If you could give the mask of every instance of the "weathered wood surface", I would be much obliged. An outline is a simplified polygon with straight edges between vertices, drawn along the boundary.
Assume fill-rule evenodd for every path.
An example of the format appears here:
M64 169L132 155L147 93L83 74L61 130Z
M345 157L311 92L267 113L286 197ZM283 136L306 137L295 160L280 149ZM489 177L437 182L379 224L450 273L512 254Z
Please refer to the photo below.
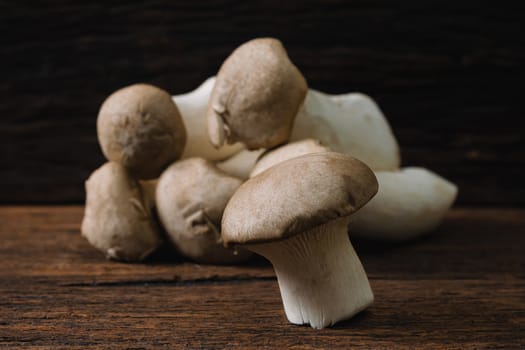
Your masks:
M81 238L78 229L83 207L0 207L0 349L31 347L37 349L143 349L156 348L221 349L226 348L331 349L335 348L392 349L396 348L455 349L524 349L525 343L525 209L458 209L450 213L441 228L430 237L405 244L389 245L360 241L354 243L368 273L376 296L374 305L358 316L331 329L319 330L288 324L283 313L277 283L270 265L261 259L246 266L228 267L197 265L163 254L144 264L126 264L107 261Z
M83 182L103 161L96 139L95 120L99 106L106 96L116 89L135 82L147 82L159 85L174 94L190 90L216 71L226 56L242 42L258 36L274 36L283 40L292 59L304 73L312 87L334 93L362 91L375 98L389 118L402 147L404 164L428 166L460 185L459 204L525 205L525 187L517 185L517 179L524 176L525 152L525 120L521 104L524 52L522 43L524 2L516 1L497 6L490 2L440 0L395 2L383 0L365 1L260 1L240 2L224 0L206 1L178 1L76 2L57 0L38 4L13 1L0 3L0 94L2 98L0 105L0 203L81 203L84 197Z

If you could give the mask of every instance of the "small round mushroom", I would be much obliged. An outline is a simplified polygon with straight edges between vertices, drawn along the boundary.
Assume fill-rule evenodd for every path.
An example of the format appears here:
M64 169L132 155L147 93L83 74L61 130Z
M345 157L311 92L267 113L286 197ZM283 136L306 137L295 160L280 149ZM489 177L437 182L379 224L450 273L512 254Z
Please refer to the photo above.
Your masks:
M215 147L219 147L226 143L242 142L249 150L273 147L288 141L294 120L307 92L307 85L306 81L298 69L293 65L280 41L272 38L259 38L247 42L239 47L225 60L218 73L210 101L207 114L209 139Z
M116 91L105 100L99 112L97 123L97 130L99 142L105 156L108 160L118 162L128 169L132 176L139 179L152 179L158 177L165 167L181 157L186 140L186 131L179 112L170 95L165 91L154 86L145 84L135 84Z
M235 154L245 147L240 143L236 143L231 145L224 145L218 148L214 147L209 140L207 129L207 120L206 116L208 105L213 87L215 83L215 76L209 78L193 91L183 94L173 96L172 98L179 110L187 133L187 141L181 158L184 159L196 157L201 157L213 161L218 161L223 160Z
M159 180L156 192L156 203L160 220L170 239L181 254L197 262L215 264L228 264L240 262L248 259L253 253L241 249L237 250L229 249L223 246L220 234L221 229L220 225L223 211L229 199L241 184L241 180L226 174L219 170L210 162L201 158L191 158L174 163L164 171Z
M290 322L296 324L309 324L314 328L323 328L354 315L373 303L373 294L363 267L349 240L347 229L350 216L371 199L377 191L377 182L373 173L365 164L350 156L331 152L323 152L296 157L276 165L245 182L235 193L226 207L222 221L222 236L226 245L238 245L264 256L272 263L276 273L286 314Z
M303 155L314 153L331 151L330 149L322 145L318 140L312 139L305 139L305 140L293 142L268 151L261 155L258 159L249 176L253 177L278 163Z
M157 248L161 243L161 239L157 225L151 215L150 207L138 182L131 177L123 166L114 162L108 162L93 172L85 184L86 194L86 203L84 216L81 227L81 234L96 248L104 253L108 258L125 261L141 261Z

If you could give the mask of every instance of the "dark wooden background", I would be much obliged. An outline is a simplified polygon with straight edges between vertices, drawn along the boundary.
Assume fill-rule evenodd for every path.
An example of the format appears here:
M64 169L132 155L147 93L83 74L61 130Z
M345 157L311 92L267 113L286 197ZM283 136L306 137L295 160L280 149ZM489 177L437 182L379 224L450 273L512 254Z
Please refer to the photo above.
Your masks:
M271 1L167 1L87 2L83 3L57 0L40 2L0 1L0 158L0 203L83 203L83 180L104 161L96 141L95 122L99 106L106 96L116 89L135 82L147 82L159 85L174 94L190 90L216 71L227 55L242 42L258 36L275 36L283 41L292 59L305 75L311 87L334 93L361 91L376 99L392 124L402 148L404 165L423 165L455 181L460 186L459 205L525 205L525 186L520 185L525 161L525 120L521 106L523 91L523 2L453 1Z

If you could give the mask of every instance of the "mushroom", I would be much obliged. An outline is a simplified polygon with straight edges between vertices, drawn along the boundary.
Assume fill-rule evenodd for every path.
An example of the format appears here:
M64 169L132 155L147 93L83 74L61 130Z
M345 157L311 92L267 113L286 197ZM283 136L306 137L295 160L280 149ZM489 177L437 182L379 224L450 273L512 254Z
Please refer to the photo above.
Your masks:
M453 203L457 194L457 188L454 184L424 168L410 167L393 172L385 171L376 173L379 186L378 194L357 213L353 216L349 226L349 230L352 236L357 236L367 238L397 241L411 239L429 232L433 230L438 226Z
M334 151L351 155L366 163L369 167L376 171L381 170L394 170L400 167L400 158L399 147L388 122L374 101L368 96L358 93L352 93L341 95L330 95L310 89L306 97L304 104L296 117L290 141L295 141L307 138L313 138L317 139Z
M295 119L291 137L291 142L308 138L316 138L335 151L352 155L368 164L374 170L396 170L400 165L399 147L388 122L376 103L369 96L359 93L350 93L339 95L330 95L313 89L309 89L305 99ZM197 89L187 94L179 95L173 97L180 111L189 135L183 158L187 158L197 156L216 161L226 159L224 169L228 169L232 162L233 174L245 174L248 168L253 165L253 160L258 157L254 154L248 158L246 153L238 158L232 157L244 147L240 142L230 145L225 144L216 150L211 144L204 127L206 111L212 88L216 77L210 77Z
M290 60L280 41L272 38L260 38L246 42L235 50L225 61L219 70L210 101L207 114L208 133L212 144L216 147L220 147L225 143L241 142L250 150L262 148L270 148L288 141L291 131L294 119L307 92L307 83L303 76Z
M400 154L398 144L386 119L378 107L370 97L359 93L353 93L333 96L310 89L304 103L295 120L290 141L292 142L310 138L318 139L324 145L334 151L351 155L363 161L375 171L388 170L397 170L400 165ZM253 167L253 160L258 157L238 157L232 156L231 160L236 169L248 169ZM228 172L229 163L224 169Z
M179 110L187 132L187 141L181 159L196 157L201 157L209 160L216 161L226 159L244 148L241 143L237 143L230 145L224 145L218 148L213 147L209 140L207 130L207 123L206 114L210 98L211 92L215 83L215 77L210 77L196 89L188 93L173 96L172 98Z
M141 179L151 179L159 176L163 169L181 156L186 140L186 132L179 112L168 93L154 86L145 84L137 84L126 87L115 92L107 98L100 109L97 121L97 130L99 142L105 156L108 160L118 162L128 169L132 176Z
M261 155L258 159L250 174L250 178L255 176L276 164L277 164L292 158L311 153L326 152L330 151L330 149L322 145L318 140L312 139L305 139L305 140L293 142L268 151Z
M377 190L377 184L374 174L365 164L350 156L331 152L324 152L297 157L276 165L245 182L235 193L226 206L222 221L222 237L226 245L238 245L264 256L272 263L277 277L285 311L289 321L295 324L309 324L314 328L323 328L354 315L373 303L373 294L363 267L348 238L347 226L351 215L373 197Z
M451 206L457 194L457 187L453 184L424 168L409 167L396 171L383 171L375 172L379 186L378 194L357 213L353 215L350 224L350 232L352 236L365 238L398 241L414 238L434 230L443 219L446 213ZM309 139L288 144L267 152L260 157L253 169L250 178L281 162L305 154L330 151L329 149L321 145L318 141Z
M303 103L296 117L292 131L291 140L295 141L307 138L317 138L332 149L341 153L348 153L364 161L374 170L394 170L399 168L400 162L399 147L388 122L376 103L369 96L359 93L350 93L339 95L330 95L310 88ZM209 142L204 140L207 136L203 126L207 107L215 77L210 77L202 85L192 92L172 97L176 102L188 131L189 139L182 158L198 156L211 160L223 160L237 153L243 148L242 144L224 145L217 149L213 148Z
M222 264L234 263L246 260L253 254L247 251L224 248L220 235L220 224L223 211L229 199L241 184L241 180L228 175L217 169L211 162L201 158L191 158L174 163L164 171L159 180L156 192L157 211L161 222L175 248L183 255L197 262L203 263Z
M217 163L216 164L217 167L228 174L244 180L248 179L252 170L256 163L260 155L266 150L263 149L250 151L248 150L243 150L227 159Z
M253 151L243 150L227 159L215 164L218 168L231 175L239 178L245 180L256 175L272 165L291 158L305 154L325 151L329 151L329 149L321 145L319 141L312 139L307 139L284 145L270 150L261 149Z
M96 248L104 253L108 258L125 261L141 261L157 248L161 243L158 227L152 217L149 206L138 182L132 178L123 166L114 162L108 162L93 172L85 184L86 194L86 203L84 216L81 226L81 234Z

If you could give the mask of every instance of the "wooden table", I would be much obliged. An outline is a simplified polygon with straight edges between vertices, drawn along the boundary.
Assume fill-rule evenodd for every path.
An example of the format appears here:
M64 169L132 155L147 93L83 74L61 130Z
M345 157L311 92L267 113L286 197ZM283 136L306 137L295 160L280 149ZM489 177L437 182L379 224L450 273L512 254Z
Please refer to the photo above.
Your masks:
M257 260L247 266L227 267L195 265L160 253L145 264L126 264L107 261L80 236L79 229L83 208L79 206L43 207L5 206L0 208L0 348L7 349L29 346L40 349L130 348L134 349L159 348L276 348L280 349L359 348L437 348L441 349L494 348L525 348L525 209L457 209L451 212L439 230L429 237L405 244L389 245L353 240L369 276L376 300L372 307L354 318L329 329L319 330L289 324L284 315L276 280L271 266L263 260Z

